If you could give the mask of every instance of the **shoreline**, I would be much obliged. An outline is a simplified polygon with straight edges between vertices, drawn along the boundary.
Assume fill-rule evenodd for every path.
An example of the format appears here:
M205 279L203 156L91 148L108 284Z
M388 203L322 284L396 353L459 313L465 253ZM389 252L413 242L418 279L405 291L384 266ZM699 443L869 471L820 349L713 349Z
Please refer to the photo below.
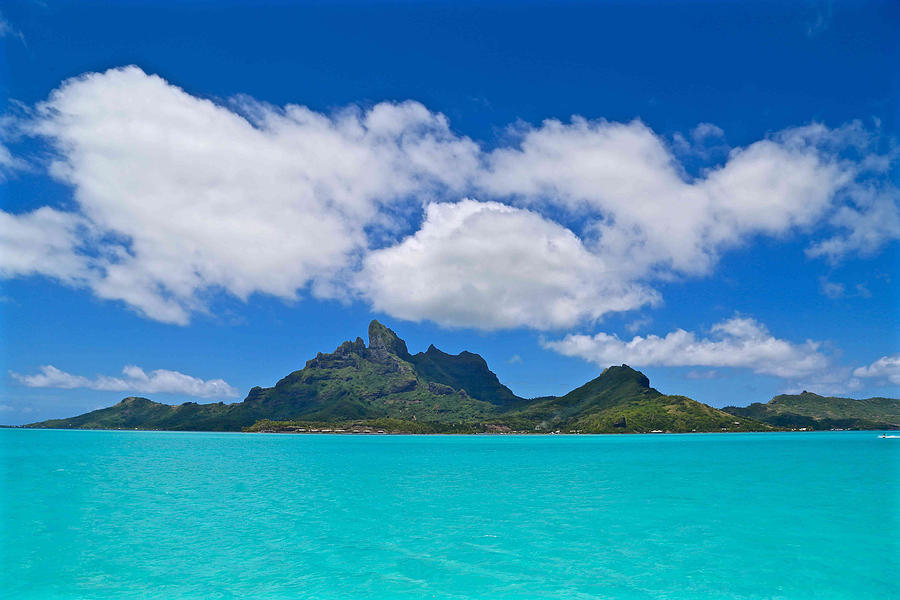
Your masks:
M616 433L600 432L596 433L554 432L480 432L474 433L444 432L434 433L384 432L286 431L234 431L200 430L147 429L133 428L43 428L2 425L0 429L39 431L94 431L117 432L174 433L196 433L268 435L321 436L408 436L424 437L445 436L472 437L482 436L555 437L564 436L575 437L598 436L625 436L644 435L648 436L675 435L764 434L776 433L791 434L861 432L884 433L898 432L900 429L840 429L794 430L787 429L758 431L703 431L679 432L673 431L651 432L624 432Z

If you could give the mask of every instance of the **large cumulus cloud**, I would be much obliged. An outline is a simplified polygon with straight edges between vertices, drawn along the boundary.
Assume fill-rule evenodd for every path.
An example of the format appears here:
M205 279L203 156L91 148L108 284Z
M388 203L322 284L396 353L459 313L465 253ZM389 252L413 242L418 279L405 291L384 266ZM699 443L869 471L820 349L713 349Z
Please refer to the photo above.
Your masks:
M409 320L431 319L448 325L475 327L486 330L526 325L540 329L570 327L584 320L597 319L608 312L628 310L658 301L658 295L651 289L632 283L617 273L618 265L607 263L602 256L591 252L572 231L532 211L508 206L500 203L465 200L457 203L430 204L426 210L426 217L418 232L394 246L374 251L367 256L357 284L376 309Z

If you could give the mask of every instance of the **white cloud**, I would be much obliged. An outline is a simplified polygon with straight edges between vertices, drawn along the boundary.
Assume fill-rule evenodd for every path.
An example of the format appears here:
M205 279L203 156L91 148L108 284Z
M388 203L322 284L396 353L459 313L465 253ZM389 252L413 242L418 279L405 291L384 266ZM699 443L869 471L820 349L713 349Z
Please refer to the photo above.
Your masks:
M40 373L29 375L11 373L14 378L29 387L74 389L85 388L101 391L114 391L140 393L171 393L203 398L233 398L239 396L239 391L221 379L204 380L175 371L160 369L147 373L139 367L131 365L123 367L122 376L108 376L102 375L92 378L72 374L62 371L51 365L40 366Z
M896 385L900 385L900 353L899 355L884 356L867 366L860 367L854 370L853 375L860 378L870 378L887 382Z
M550 291L531 281L544 278L539 267L512 275L509 268L518 266L515 258L500 258L523 252L505 235L492 235L499 222L513 223L518 212L490 210L498 216L477 212L485 227L472 227L466 210L448 208L428 213L421 232L390 249L376 251L366 261L365 290L376 308L397 317L417 320L428 318L443 324L487 329L524 325L543 329L569 326L577 322L596 320L609 311L634 309L653 300L655 294L640 282L674 274L702 275L712 271L720 252L758 234L778 236L822 221L854 178L856 164L836 158L833 149L860 143L859 127L833 131L817 126L789 130L732 152L725 164L692 181L686 178L663 141L639 121L626 124L576 118L569 124L551 120L538 127L520 129L518 146L498 148L486 156L487 169L479 173L477 189L484 195L507 198L537 211L551 207L560 208L586 223L581 264L593 276L573 279ZM720 128L702 123L692 136L697 140L721 136ZM589 290L564 291L566 284L590 280ZM535 285L534 306L525 310L521 304L531 302L524 288ZM464 248L479 248L467 255L466 269L458 266ZM642 292L614 299L624 289ZM467 219L457 219L449 213L465 213ZM574 273L577 269L566 266L561 273ZM509 279L525 283L518 288Z
M600 332L592 336L571 334L558 341L543 341L544 346L567 356L579 357L602 366L624 362L633 366L710 367L748 368L757 373L795 380L810 377L829 369L831 361L821 350L821 344L813 341L795 343L774 337L763 324L751 318L734 317L711 327L710 337L701 337L696 334L679 328L662 337L656 335L636 336L631 340L621 340L618 336Z
M711 123L700 123L687 136L677 132L673 134L671 147L677 157L682 158L698 159L708 162L725 158L731 149L725 139L725 132L719 127Z
M87 241L86 224L84 219L72 213L64 212L47 207L42 207L30 213L15 215L0 211L0 277L11 277L36 274L52 277L71 284L78 284L90 276L89 259L78 252L78 248Z
M624 362L636 367L656 366L673 367L707 367L688 371L685 376L691 379L714 379L723 375L713 368L747 368L758 374L775 376L783 380L782 393L797 393L806 390L821 394L845 394L865 387L860 378L873 377L900 383L900 357L883 357L868 367L854 369L836 363L833 357L824 351L824 344L816 341L794 342L776 337L761 323L751 318L736 316L712 326L707 337L680 328L663 336L636 336L630 340L622 340L618 336L600 332L592 336L570 334L559 340L542 341L543 346L567 356L579 357L603 367Z
M720 377L719 372L713 369L703 370L692 369L685 374L685 377L689 379L716 379Z
M779 236L799 228L808 228L828 217L861 168L858 163L836 157L839 149L859 141L858 129L831 130L818 126L788 130L743 148L732 149L726 162L693 180L686 176L662 139L639 120L624 124L575 118L569 124L549 119L540 126L522 129L518 146L495 150L489 157L489 168L482 181L484 189L495 195L509 195L532 206L551 204L593 221L592 233L599 253L629 265L639 275L662 269L688 274L705 274L714 266L721 251L740 244L756 234ZM890 196L880 208L896 213L896 188L889 186ZM861 219L851 224L847 217L833 225L865 226ZM873 243L884 243L886 236L873 236ZM885 228L896 236L900 230L888 224ZM847 245L839 251L855 251L857 246ZM708 126L702 135L715 133ZM871 219L870 210L863 211Z
M591 253L574 233L534 212L491 202L465 200L458 203L434 203L427 207L425 220L419 231L395 246L375 251L367 255L357 285L372 302L374 308L400 318L416 321L430 319L446 325L478 328L487 330L523 326L545 329L571 326L583 320L594 320L611 311L622 311L657 302L658 297L653 291L622 279L615 265L607 265L601 257Z
M12 155L9 149L4 145L0 143L0 182L5 181L10 175L14 171L26 168L25 162L18 158Z
M897 207L897 189L892 185L879 186L871 183L869 186L856 186L851 193L852 202L838 208L828 221L840 232L824 240L815 243L805 252L812 258L824 257L833 263L838 262L846 256L856 254L864 256L874 255L886 242L900 238L900 214Z
M25 38L21 31L18 30L12 26L2 13L0 13L0 38L13 37L19 39L24 45L25 41Z
M824 277L819 278L821 292L827 297L833 299L842 298L845 294L845 285L837 282L833 282Z
M132 66L68 80L41 106L28 131L48 138L60 153L50 173L73 186L80 213L99 232L107 236L100 256L89 259L95 274L87 281L99 297L122 300L152 319L186 324L192 311L204 310L203 293L221 288L243 299L256 292L293 300L299 288L327 279L352 263L368 243L363 229L379 219L381 206L435 190L460 187L475 163L476 145L450 133L446 119L415 102L379 104L366 111L349 109L330 117L293 104L281 110L242 98L234 111L188 93ZM7 215L7 220L31 217Z
M692 137L695 141L699 141L710 138L720 138L724 137L725 133L721 128L714 124L705 122L697 125L691 132Z
M820 289L821 293L827 297L832 299L847 298L872 298L872 293L864 282L856 284L849 291L847 285L843 283L831 281L826 277L819 277Z
M241 299L261 293L293 301L303 292L323 297L346 296L348 285L391 316L486 329L525 326L543 329L565 327L657 301L654 281L711 273L721 253L760 235L785 236L800 231L816 235L808 255L835 261L848 254L871 254L900 234L896 188L886 175L894 157L876 154L872 135L857 123L836 129L814 125L782 131L742 148L732 148L722 162L692 178L667 143L642 122L616 123L578 118L520 127L510 142L489 152L451 130L446 118L415 102L381 103L367 109L351 107L328 116L294 104L279 109L242 96L224 105L192 95L134 66L67 80L19 126L19 133L46 138L57 152L49 172L73 188L75 207L70 213L46 207L32 213L0 213L0 276L40 274L92 290L97 297L121 301L153 320L182 324L208 309L209 298L222 291ZM694 145L722 141L722 130L703 122L691 134ZM422 228L407 239L398 238L422 207L427 207ZM470 194L486 202L457 201ZM528 235L547 243L530 247Z
M830 1L823 3L817 2L815 8L816 13L814 17L806 23L806 34L808 38L813 38L825 31L829 28L832 17L832 4Z
M852 367L834 366L831 368L811 375L798 380L791 381L781 389L781 393L792 394L798 394L804 391L809 391L822 395L848 395L863 388L863 382L858 378L852 376Z
M641 317L643 318L638 318L626 324L625 327L630 333L635 333L640 330L646 327L652 323L652 319L649 317Z

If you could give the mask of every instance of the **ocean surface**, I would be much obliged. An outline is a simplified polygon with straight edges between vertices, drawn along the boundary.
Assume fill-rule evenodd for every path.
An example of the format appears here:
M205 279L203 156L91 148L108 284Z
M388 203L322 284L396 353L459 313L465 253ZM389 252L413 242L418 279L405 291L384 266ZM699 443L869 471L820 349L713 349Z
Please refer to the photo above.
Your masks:
M881 599L900 596L900 439L879 439L875 432L577 436L361 436L86 431L0 430L0 596L19 599L342 598L777 599Z

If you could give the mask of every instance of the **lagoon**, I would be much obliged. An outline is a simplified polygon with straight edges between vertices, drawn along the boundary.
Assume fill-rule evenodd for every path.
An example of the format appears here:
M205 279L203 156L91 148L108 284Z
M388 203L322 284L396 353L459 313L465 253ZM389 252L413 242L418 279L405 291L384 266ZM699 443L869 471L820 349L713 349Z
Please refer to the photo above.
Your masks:
M900 532L900 440L880 439L877 432L563 436L356 436L4 429L0 439L0 596L25 599L120 598L563 598L645 599L896 598Z

